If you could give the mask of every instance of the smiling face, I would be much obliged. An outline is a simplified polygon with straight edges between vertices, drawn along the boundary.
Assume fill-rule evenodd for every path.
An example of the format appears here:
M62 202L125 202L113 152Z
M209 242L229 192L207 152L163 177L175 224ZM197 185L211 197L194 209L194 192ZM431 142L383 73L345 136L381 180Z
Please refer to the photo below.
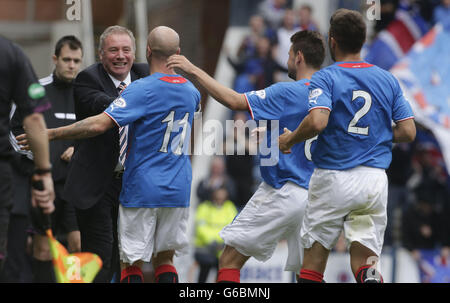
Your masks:
M129 35L125 33L112 33L105 38L102 50L100 52L100 59L106 71L112 76L117 79L121 81L125 80L133 64L135 58L135 54L132 41Z

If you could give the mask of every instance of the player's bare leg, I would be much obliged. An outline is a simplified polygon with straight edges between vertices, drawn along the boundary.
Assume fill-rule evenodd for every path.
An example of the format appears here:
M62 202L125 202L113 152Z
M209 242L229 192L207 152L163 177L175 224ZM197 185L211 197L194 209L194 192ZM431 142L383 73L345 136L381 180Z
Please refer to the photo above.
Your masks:
M142 268L144 262L140 260L136 261L132 264L128 263L120 262L121 272L120 283L142 283L144 282L143 275L141 268Z
M359 283L383 283L383 279L380 273L377 271L376 266L378 262L378 256L371 250L360 243L355 241L351 243L350 249L351 267L353 273L358 284Z
M178 276L176 269L173 264L173 257L176 251L172 250L167 251L159 252L154 257L153 255L152 262L155 272L155 279L156 283L179 283Z
M300 276L298 280L299 283L323 283L323 274L325 270L328 257L330 251L316 241L310 248L304 250L304 258L302 268L300 272Z
M219 269L217 278L217 282L233 282L240 283L240 270L244 265L246 261L250 258L250 256L246 256L237 251L236 249L230 246L226 245L222 254L219 259Z

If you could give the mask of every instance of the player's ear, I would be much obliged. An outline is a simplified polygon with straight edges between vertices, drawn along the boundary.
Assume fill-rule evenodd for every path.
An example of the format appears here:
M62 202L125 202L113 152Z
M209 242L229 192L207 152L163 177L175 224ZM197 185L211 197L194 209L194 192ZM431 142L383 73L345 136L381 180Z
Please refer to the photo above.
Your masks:
M179 47L176 52L177 55L180 55L181 51L181 50Z
M53 55L52 58L54 64L55 64L56 66L57 62L58 59L56 55Z
M149 45L147 45L147 58L151 58L150 57L152 53L151 49Z
M298 52L297 50L296 59L295 58L296 62L295 62L297 66L298 65L300 64L304 61L304 57L303 54L300 50Z
M335 48L337 43L336 44L336 40L332 37L330 37L329 41L331 48Z

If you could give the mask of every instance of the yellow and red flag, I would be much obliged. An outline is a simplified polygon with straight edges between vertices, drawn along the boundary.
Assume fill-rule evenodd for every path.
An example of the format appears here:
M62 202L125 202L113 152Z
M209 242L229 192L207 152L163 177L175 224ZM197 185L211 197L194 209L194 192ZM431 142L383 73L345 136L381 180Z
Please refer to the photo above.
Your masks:
M69 254L65 247L56 240L53 235L51 229L47 229L46 233L49 239L50 248L53 258L54 271L57 283L91 283L102 266L102 262L99 256L93 253L83 252Z

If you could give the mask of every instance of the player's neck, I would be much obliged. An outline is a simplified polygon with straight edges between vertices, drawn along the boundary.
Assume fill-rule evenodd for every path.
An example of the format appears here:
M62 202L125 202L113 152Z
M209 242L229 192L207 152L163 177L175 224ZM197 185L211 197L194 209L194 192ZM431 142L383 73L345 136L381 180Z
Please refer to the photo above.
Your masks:
M152 61L150 65L150 74L159 73L167 74L171 74L175 75L176 74L174 70L166 67L167 62L154 62Z
M307 79L311 79L312 76L317 70L313 68L305 67L298 71L296 80L299 81L297 80Z
M356 62L363 61L359 52L355 54L336 54L336 62Z

